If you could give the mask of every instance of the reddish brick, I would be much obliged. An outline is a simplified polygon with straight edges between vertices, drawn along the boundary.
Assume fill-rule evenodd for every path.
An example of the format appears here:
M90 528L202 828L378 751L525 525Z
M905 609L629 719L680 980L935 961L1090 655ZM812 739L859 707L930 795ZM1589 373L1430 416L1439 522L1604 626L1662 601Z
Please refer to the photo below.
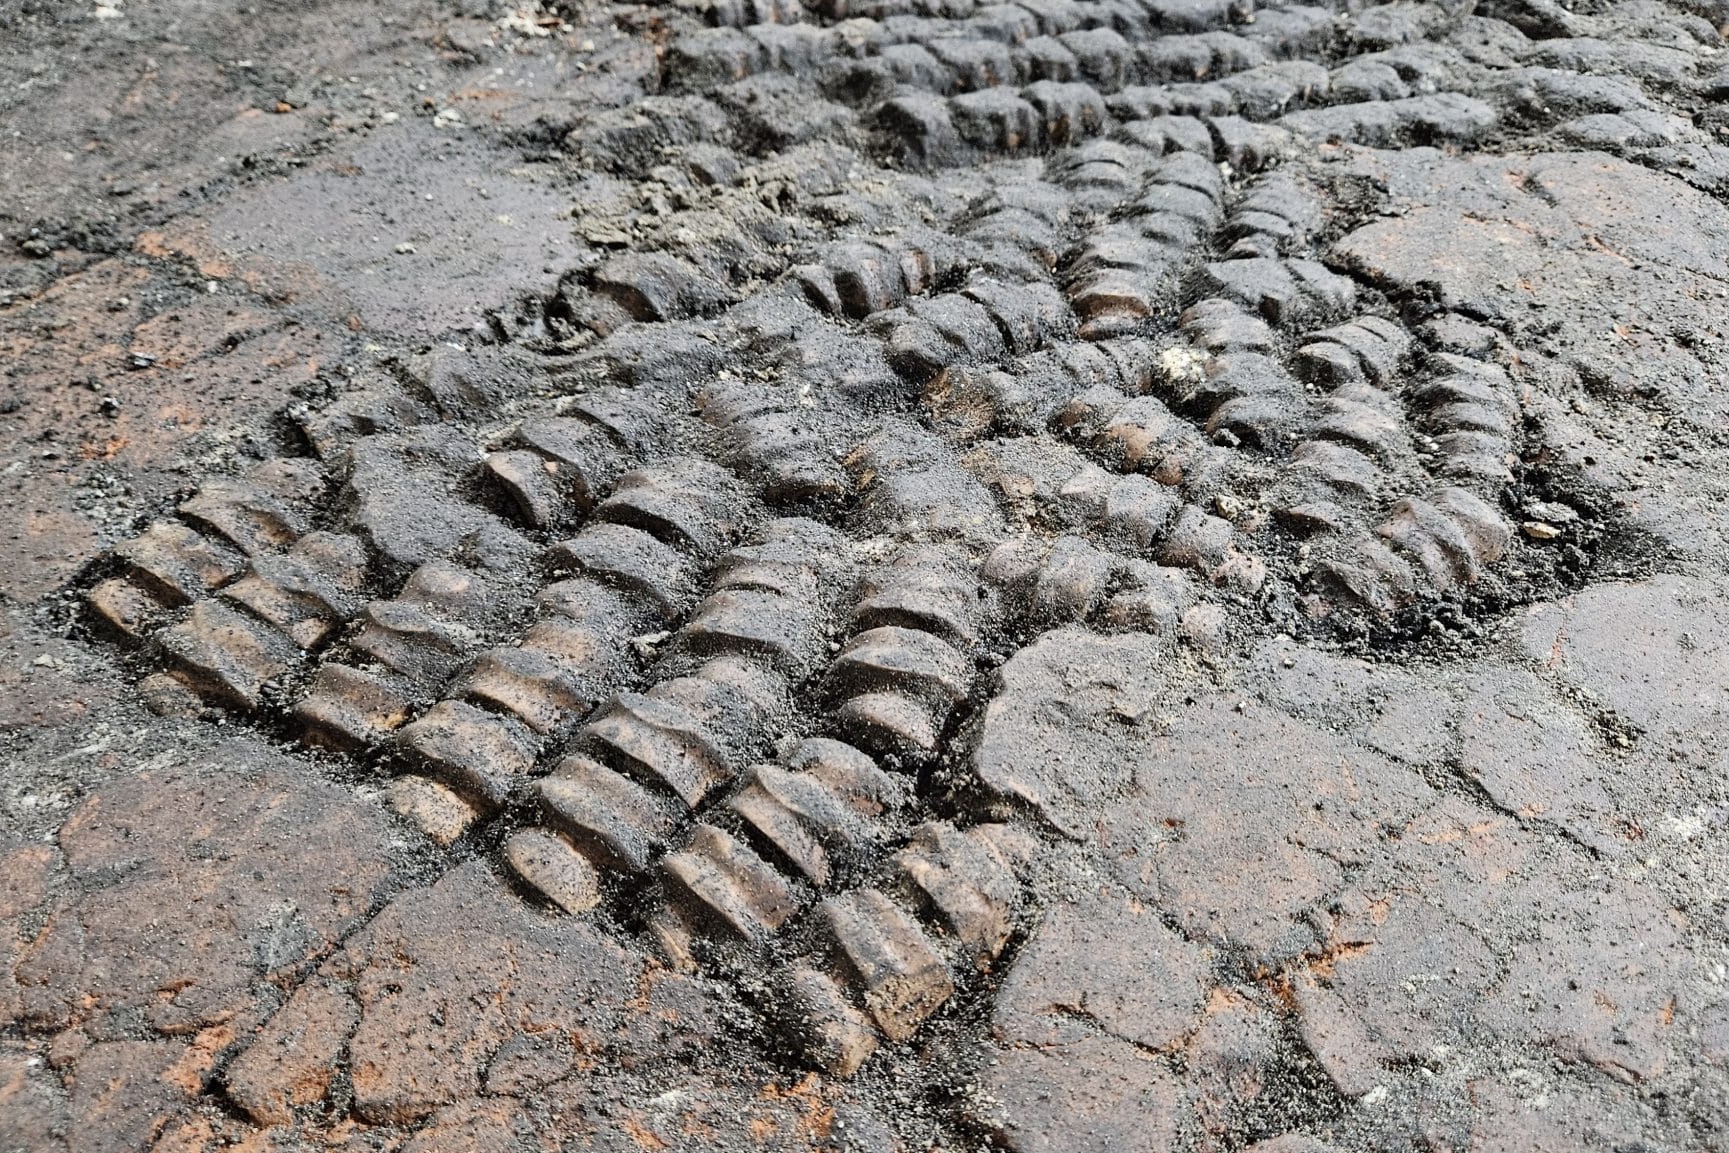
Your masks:
M1666 1139L1654 1144L1647 1119L1634 1100L1608 1087L1558 1084L1540 1071L1520 1069L1518 1079L1472 1081L1470 1088L1476 1115L1470 1139L1472 1153L1576 1153L1593 1149L1630 1150L1695 1147L1689 1134L1675 1131L1680 1127L1672 1123L1664 1126Z
M340 1052L359 1022L359 1008L343 989L316 977L302 985L250 1043L248 1048L228 1066L225 1077L228 1095L248 1116L261 1125L283 1125L293 1120L293 1109L323 1100L335 1075Z
M1642 1082L1662 1075L1669 1060L1677 1007L1694 963L1692 952L1676 922L1679 918L1656 892L1632 882L1612 881L1570 891L1562 877L1547 877L1527 896L1527 923L1534 937L1512 945L1512 962L1500 989L1483 1009L1484 1022L1501 1035L1550 1042L1562 1057L1587 1063L1619 1079Z
M64 1093L54 1077L47 1070L36 1048L11 1041L0 1044L0 1150L66 1150L67 1107Z
M518 1148L517 1133L531 1127L519 1102L509 1098L497 1099L466 1099L443 1108L429 1118L426 1126L404 1145L401 1153L511 1153Z
M1159 1060L1132 1045L1106 1037L1094 1037L1050 1048L1002 1050L982 1078L980 1087L988 1102L980 1111L980 1122L989 1126L1001 1142L1016 1153L1162 1153L1174 1147L1184 1106L1180 1083Z
M1330 924L1330 938L1320 959L1306 966L1293 982L1302 1037L1342 1094L1356 1097L1389 1079L1385 1064L1427 1059L1439 1046L1453 1047L1468 1039L1475 1028L1474 1010L1499 978L1499 966L1486 943L1456 920L1415 895L1394 892L1372 900L1354 892L1345 894Z
M1525 620L1524 647L1534 662L1586 690L1618 715L1646 732L1643 740L1661 752L1677 746L1692 761L1719 771L1724 764L1722 735L1729 720L1729 702L1722 689L1729 676L1729 604L1720 585L1684 577L1664 576L1640 583L1597 585L1565 601L1533 610Z
M1668 1064L1677 1010L1695 960L1684 932L1685 920L1654 890L1631 880L1602 876L1581 880L1572 855L1500 818L1451 799L1414 824L1399 845L1400 870L1425 901L1450 914L1502 954L1503 975L1472 1013L1478 1027L1506 1038L1551 1045L1565 1059L1586 1063L1616 1078L1637 1082L1659 1076Z
M0 855L0 922L10 921L43 905L48 899L53 886L53 874L61 863L61 855L52 845L26 844L6 848Z
M1626 850L1626 829L1635 822L1618 814L1619 807L1604 786L1604 753L1584 721L1531 674L1520 672L1482 677L1466 705L1461 727L1460 769L1479 782L1496 805L1520 817L1552 822L1594 849L1612 854Z
M149 1147L191 1099L183 1086L175 1083L172 1070L188 1049L184 1042L123 1040L95 1043L80 1059L72 1081L67 1136L69 1147L82 1153L121 1153Z
M1002 690L988 706L976 757L977 773L988 786L1027 801L1063 833L1078 837L1089 835L1099 802L1130 784L1131 772L1121 747L1133 742L1163 689L1162 641L1150 635L1132 634L1103 638L1075 629L1058 629L1018 652L1001 670Z
M1391 663L1375 663L1308 646L1283 637L1265 643L1249 660L1246 681L1265 701L1297 716L1328 721L1372 749L1410 764L1425 765L1440 762L1448 753L1458 707L1444 679L1414 674Z
M15 970L25 1019L34 1025L58 1027L82 1021L98 1036L111 1020L135 1011L159 1031L182 1034L247 1015L255 1004L254 983L262 976L283 976L328 950L365 916L390 875L385 819L376 808L358 804L339 788L311 780L290 763L237 741L202 762L177 770L117 778L90 797L64 824L58 841L84 896L58 907Z
M1169 1048L1192 1029L1206 996L1208 951L1189 942L1165 926L1154 909L1112 892L1073 904L1062 903L1046 911L1044 921L1006 979L997 997L993 1028L1002 1042L1044 1045L1081 1040L1096 1030L1147 1049Z
M1299 1134L1288 1134L1256 1143L1245 1148L1244 1153L1338 1153L1337 1147L1322 1141Z
M1280 1106L1274 1081L1286 1067L1284 1027L1274 1012L1237 990L1215 988L1208 998L1203 1018L1183 1051L1185 1078L1194 1093L1195 1122L1199 1129L1198 1149L1209 1150L1230 1148L1230 1138L1250 1128L1251 1123L1274 1112Z
M1251 702L1213 696L1175 713L1165 734L1148 737L1134 753L1137 792L1108 808L1102 825L1125 881L1172 914L1190 937L1241 946L1255 963L1273 966L1315 943L1308 913L1341 884L1346 870L1377 855L1383 830L1397 829L1433 795L1415 773L1323 730Z
M411 1124L442 1106L476 1095L490 1060L508 1042L522 1034L562 1033L579 1049L602 1047L618 1025L642 962L572 918L544 916L527 908L483 866L469 863L450 872L431 887L402 894L326 966L325 974L351 981L361 1020L349 1044L355 1107L361 1117L374 1123Z

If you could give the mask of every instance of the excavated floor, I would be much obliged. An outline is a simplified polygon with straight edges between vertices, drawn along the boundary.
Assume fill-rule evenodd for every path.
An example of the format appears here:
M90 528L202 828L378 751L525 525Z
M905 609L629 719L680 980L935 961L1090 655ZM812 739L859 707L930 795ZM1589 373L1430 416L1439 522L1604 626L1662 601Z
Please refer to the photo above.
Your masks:
M0 1150L1230 1150L1729 1150L1729 734L1728 9L1713 0L1258 3L1254 0L686 0L642 5L450 0L269 9L189 0L0 4Z

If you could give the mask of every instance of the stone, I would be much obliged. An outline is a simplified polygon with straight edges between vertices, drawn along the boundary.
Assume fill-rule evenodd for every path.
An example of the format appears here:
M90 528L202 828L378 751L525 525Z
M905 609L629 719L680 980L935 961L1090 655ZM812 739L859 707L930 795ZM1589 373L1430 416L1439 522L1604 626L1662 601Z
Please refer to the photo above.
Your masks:
M670 615L683 611L694 598L694 584L690 561L679 551L640 529L618 524L596 523L588 526L574 538L553 547L555 559L645 599L659 613Z
M327 663L319 668L305 696L293 709L294 718L302 724L304 742L342 751L358 751L385 740L406 721L411 711L410 703L392 679L338 663Z
M250 558L288 547L309 529L304 512L293 507L296 496L303 499L322 486L319 470L308 461L291 459L273 462L290 474L297 474L294 479L284 477L274 484L239 478L219 478L205 483L194 496L181 503L177 511L190 521L214 532Z
M868 754L841 741L819 737L802 740L785 759L788 768L821 781L860 816L873 817L906 804L907 783L884 772Z
M206 706L197 692L180 677L165 672L150 674L139 682L138 691L144 706L159 717L196 718L204 712Z
M1337 1146L1311 1137L1294 1133L1289 1133L1281 1136L1258 1142L1245 1148L1245 1153L1339 1153Z
M619 478L611 495L596 508L597 518L641 529L664 543L708 555L718 552L738 530L742 510L740 484L725 469L700 459L684 458L631 472Z
M1544 841L1506 819L1466 803L1448 801L1420 817L1400 845L1400 868L1434 905L1505 953L1505 975L1472 1009L1478 1028L1509 1040L1522 1039L1550 1045L1566 1060L1587 1064L1616 1079L1635 1083L1660 1076L1671 1056L1677 1000L1693 956L1681 933L1685 918L1647 885L1634 880L1602 877L1580 881L1564 856L1557 860Z
M1184 505L1155 555L1159 563L1175 567L1192 567L1207 573L1221 564L1235 532L1229 521L1206 513L1194 505Z
M1320 649L1280 637L1264 643L1250 658L1248 681L1265 701L1293 714L1323 720L1354 734L1363 744L1387 756L1416 765L1433 764L1452 756L1460 705L1444 678L1418 676L1385 662L1371 662Z
M286 556L260 555L252 557L253 571L222 590L224 596L241 604L258 617L288 635L301 648L314 651L322 646L341 623L353 615L365 565L364 552L355 538L316 531L301 538Z
M1306 1049L1324 1072L1336 1092L1344 1098L1361 1099L1378 1088L1385 1089L1383 1059L1360 1019L1344 1008L1333 998L1310 982L1298 986L1295 995L1300 1020L1299 1035Z
M413 774L406 774L392 780L385 790L385 799L392 809L413 824L435 844L447 847L467 832L481 815L473 804L437 781Z
M931 633L964 651L976 643L981 607L978 579L964 561L942 548L905 548L887 562L864 576L850 623L861 632L884 626L899 626Z
M992 0L694 0L618 9L461 0L416 14L252 12L247 50L286 85L276 115L246 109L262 72L220 64L184 0L100 2L92 39L23 13L15 56L48 62L0 212L38 226L0 242L1 419L12 566L0 565L0 726L7 738L0 861L0 1146L67 1150L894 1149L959 1144L1017 1150L1678 1149L1729 1145L1722 990L1724 604L1729 145L1719 0L1574 5L1548 0ZM395 45L421 46L426 118L370 113L360 83L401 96ZM303 243L308 226L377 218L397 233ZM233 732L295 740L297 704L317 749L279 758ZM137 48L176 38L127 99ZM284 74L329 56L329 78Z
M1596 892L1559 890L1558 878L1544 878L1543 892L1529 896L1535 938L1518 946L1504 980L1481 1013L1487 1025L1499 1035L1536 1039L1553 1046L1563 1058L1584 1063L1629 1084L1650 1081L1664 1074L1670 1059L1675 1011L1692 957L1677 916L1655 891L1632 882L1613 883Z
M585 416L547 417L523 421L516 430L515 439L542 460L541 469L555 484L556 490L584 511L590 510L625 470L625 455L607 421L597 419L597 414L590 413Z
M1412 138L1471 141L1490 131L1500 119L1494 107L1463 94L1445 92L1293 112L1280 119L1279 125L1299 135L1318 142L1335 140L1386 148Z
M178 606L189 604L231 580L243 570L244 561L228 547L201 536L189 527L166 521L152 522L142 534L115 547L115 553L141 582L167 604Z
M169 606L157 593L135 581L122 578L109 578L92 587L85 595L85 602L104 624L126 637L137 641L161 625L166 618Z
M1528 657L1541 668L1591 692L1617 715L1647 731L1656 742L1679 741L1702 752L1703 732L1717 727L1725 707L1717 689L1726 671L1718 639L1721 635L1719 606L1723 593L1718 584L1679 576L1660 576L1647 581L1593 586L1561 603L1534 606L1523 624L1523 647Z
M982 576L1004 586L1004 601L1031 622L1041 624L1076 621L1090 616L1102 602L1117 559L1078 537L1067 535L1057 538L1047 550L1032 541L1011 541L992 554L980 571Z
M600 693L577 678L546 654L523 648L498 647L482 653L460 683L460 694L508 713L539 734L546 735L568 729L583 718L599 703Z
M359 438L349 452L351 464L348 487L356 500L351 522L381 555L393 564L409 567L470 553L486 568L507 568L533 553L529 542L495 514L449 495L455 475L480 463L475 445L453 427L429 425L402 433Z
M545 529L566 519L575 501L564 494L559 475L560 464L531 451L515 450L488 454L483 465L486 474L512 501L519 518L535 529Z
M1486 1153L1561 1153L1590 1148L1626 1149L1684 1147L1692 1138L1661 1122L1653 1124L1630 1096L1607 1086L1590 1090L1560 1082L1533 1079L1523 1068L1515 1071L1527 1076L1474 1079L1470 1085L1475 1114L1469 1139Z
M411 597L411 590L406 588L397 599L371 601L362 612L360 628L349 643L360 656L429 689L437 688L473 655L479 638L471 628L439 611L440 606L420 603Z
M663 691L659 694L620 693L597 718L584 727L584 737L612 763L644 783L661 787L678 797L686 807L694 808L708 795L732 779L736 771L729 750L708 722L711 718L724 721L738 719L726 716L710 718Z
M643 321L666 321L714 311L730 302L732 296L725 287L713 281L689 263L665 253L637 252L611 258L594 272L596 289L620 303L635 319Z

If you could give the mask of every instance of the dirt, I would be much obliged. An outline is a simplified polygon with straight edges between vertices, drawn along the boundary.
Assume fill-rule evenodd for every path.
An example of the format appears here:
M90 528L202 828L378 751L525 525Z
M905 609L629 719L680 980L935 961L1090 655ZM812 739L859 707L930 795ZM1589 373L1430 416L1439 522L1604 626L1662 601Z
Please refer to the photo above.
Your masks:
M1724 520L1728 9L1653 0L1300 6L1181 0L824 0L506 6L497 0L278 8L125 0L0 10L0 1148L1138 1150L1729 1149Z

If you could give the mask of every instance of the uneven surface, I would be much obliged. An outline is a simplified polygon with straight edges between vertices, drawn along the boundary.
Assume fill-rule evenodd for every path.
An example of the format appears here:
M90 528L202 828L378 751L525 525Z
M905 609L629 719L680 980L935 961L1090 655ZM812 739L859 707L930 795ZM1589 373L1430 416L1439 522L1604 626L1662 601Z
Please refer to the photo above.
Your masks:
M496 0L256 6L114 0L89 8L0 0L0 1150L1261 1150L1729 1150L1729 696L1729 381L1721 354L1729 311L1729 11L1708 0L1451 0L1320 6L1227 0L733 0L511 7Z

